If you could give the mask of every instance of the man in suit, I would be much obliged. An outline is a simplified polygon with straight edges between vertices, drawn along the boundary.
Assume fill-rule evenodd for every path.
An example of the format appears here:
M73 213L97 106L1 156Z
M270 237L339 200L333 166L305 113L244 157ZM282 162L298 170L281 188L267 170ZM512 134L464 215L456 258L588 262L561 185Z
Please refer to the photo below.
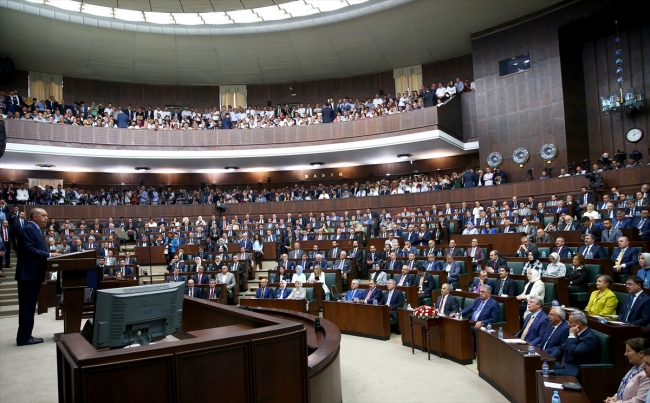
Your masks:
M350 282L350 290L347 291L344 297L345 301L354 301L355 298L360 298L363 294L361 290L358 289L359 283L360 282L356 279L355 279ZM340 303L343 300L339 300Z
M239 261L239 256L237 255L232 256L233 263L230 265L229 270L234 273L238 273L240 281L242 279L244 274L245 268L245 263Z
M614 263L613 267L617 273L621 273L625 274L630 272L632 266L638 265L638 254L636 248L630 247L628 238L624 236L619 238L618 243L618 247L614 248L611 259Z
M228 293L231 293L236 285L236 281L233 273L229 272L228 267L224 264L221 268L219 275L218 273L216 279L218 284L226 284Z
M173 282L186 281L186 277L180 275L180 272L178 268L175 268L173 271L173 276L171 276L167 277L167 282ZM110 270L109 268L106 269Z
M203 299L214 300L221 300L221 288L217 288L216 286L216 282L214 279L210 279L209 282L209 287L204 289L203 292L202 297Z
M602 221L604 228L601 234L601 242L617 242L619 238L623 235L620 229L614 228L613 227L612 219L607 218Z
M373 304L373 301L377 301L378 304L382 303L383 299L383 294L381 289L377 288L377 285L374 279L369 280L369 288L362 294L360 298L359 297L360 302L362 301L367 304Z
M281 279L280 284L280 285L276 291L275 298L276 299L285 299L291 294L291 290L286 287L286 281Z
M332 269L336 270L340 270L343 279L347 279L348 274L352 273L352 265L351 261L346 258L348 254L344 251L340 251L339 259L334 262Z
M436 248L435 241L432 239L428 241L428 247L424 250L423 255L426 256L432 254L436 257L441 251L437 246Z
M384 301L380 301L380 304L388 305L390 308L389 314L391 318L397 318L397 309L403 307L404 303L404 295L402 291L395 288L395 281L391 279L388 281L387 288L386 296ZM382 295L383 298L383 292Z
M613 224L614 228L618 229L629 228L633 227L633 223L631 218L625 217L625 213L620 210L616 212L617 217L613 220Z
M578 207L575 212L576 216L580 216L581 211L583 211L587 209L588 204L592 204L594 203L593 194L588 192L588 188L583 186L581 190L581 194L578 201Z
M338 248L338 243L335 241L333 241L332 244L332 249L330 249L327 253L327 258L337 258L339 257L342 250L339 246Z
M439 262L435 260L435 258L434 254L429 254L427 257L427 261L422 264L422 266L427 272L443 270Z
M522 221L522 225L519 227L518 232L521 232L525 234L530 239L532 239L535 235L536 230L537 226L531 225L528 218L523 218Z
M335 117L335 113L330 104L328 102L322 110L322 122L325 123L331 123L333 122Z
M503 296L515 297L518 293L516 284L513 279L509 277L509 269L506 264L497 269L500 277L494 285L493 291L494 295Z
M512 224L511 220L507 219L506 218L504 226L501 230L501 233L512 233L516 232L516 229Z
M453 255L447 253L445 262L443 265L442 270L448 271L448 280L450 283L458 280L460 273L460 265L453 260Z
M278 264L278 268L280 267L284 267L287 271L291 270L295 270L295 263L292 261L288 260L288 254L284 253L281 260L280 260Z
M413 285L411 282L411 276L409 272L408 266L404 265L403 265L401 269L401 274L398 274L394 276L394 281L395 279L397 285L400 286L409 286Z
M560 376L578 376L579 372L579 366L582 364L589 364L597 362L600 355L599 343L593 332L587 325L587 318L583 312L574 312L569 315L569 334L563 345L562 349L564 353L561 360L556 361L555 375Z
M417 245L424 246L428 244L432 237L432 235L431 231L428 231L425 224L421 224L419 230L417 234L417 239L415 245Z
M128 275L133 276L133 271L131 267L127 266L125 261L126 260L122 259L119 262L119 266L115 268L115 273L120 272L123 278Z
M172 272L174 272L178 268L179 272L183 272L187 271L184 262L179 260L178 256L176 254L172 259L170 263L167 267L167 271L171 273Z
M416 276L414 285L418 287L418 304L423 306L423 300L426 298L431 298L432 293L434 285L433 278L431 274L425 271L424 267L419 266L418 270L418 274Z
M476 186L475 179L476 179L474 173L472 172L471 171L469 167L466 167L465 171L462 175L462 181L463 187L467 188L470 187L474 187Z
M356 260L357 264L357 268L362 268L364 264L364 252L363 250L359 248L359 242L356 240L354 240L352 246L352 250L351 248L348 252L348 256L352 259Z
M1 221L0 236L0 243L3 243L5 248L4 260L3 262L5 268L11 268L10 261L11 249L12 245L11 242L12 238L15 238L16 232L15 225L13 231L9 226L9 221L6 219ZM2 264L0 264L0 274L2 269ZM13 220L14 224L16 219Z
M548 316L542 309L542 305L543 301L537 296L531 296L528 300L528 309L530 313L526 317L522 329L515 335L533 346L539 347L543 341L543 337L550 326Z
M452 256L457 257L462 257L464 253L463 249L461 248L456 247L456 243L453 239L449 241L449 248L445 249L445 255L451 254Z
M202 292L200 288L196 287L194 287L194 282L192 279L188 280L187 286L184 291L184 294L190 296L190 297L201 298L202 296Z
M641 211L641 216L636 218L633 222L633 226L637 228L639 236L641 241L645 241L650 240L650 208L644 206Z
M582 254L586 259L605 259L606 257L604 248L596 244L595 243L595 239L593 234L587 234L584 238L586 244L578 248L578 253Z
M451 287L448 283L444 283L441 287L441 294L436 301L435 305L439 312L444 315L449 316L453 314L456 314L459 310L458 302L454 296L450 295L450 291Z
M274 295L273 291L271 287L268 287L268 283L267 279L262 279L260 282L260 286L256 291L255 297L258 299L273 299Z
M552 236L545 232L543 228L538 228L536 232L536 236L534 238L534 243L538 244L541 243L553 243L555 240Z
M499 315L499 304L494 299L490 297L491 293L491 287L488 285L483 285L480 290L479 297L475 299L473 304L460 312L453 315L454 318L459 314L464 317L470 315L470 321L475 323L474 324L471 329L472 330L474 350L476 349L476 345L475 340L476 330L481 328L482 326L497 322Z
M391 252L389 256L389 258L386 262L383 267L383 270L397 270L401 269L402 266L402 262L401 262L395 258L397 257L395 252Z
M210 280L208 275L204 274L204 267L203 265L199 265L197 269L197 274L193 275L192 278L195 284L200 285L204 285L209 284L209 280Z
M60 254L47 252L47 248L42 235L42 228L48 223L48 214L44 209L35 208L30 211L29 217L30 221L18 235L17 244L17 263L15 277L18 286L19 324L16 340L18 346L42 343L44 339L33 337L32 332L34 324L34 314L42 282L44 281L48 258L60 256Z
M305 252L301 249L300 248L300 243L296 241L294 244L294 248L293 249L289 254L289 259L301 259L302 256Z
M483 248L478 246L478 239L473 238L471 242L471 247L467 249L466 255L472 258L472 266L475 271L478 267L482 267L482 263L485 259Z
M517 251L514 253L516 254L520 257L527 257L529 252L531 252L536 253L538 257L539 255L538 248L536 244L532 243L528 237L529 236L522 236L521 239L521 244Z
M558 360L561 360L563 355L563 351L562 347L568 336L569 330L569 325L565 322L566 316L565 311L559 306L551 309L548 314L548 319L550 324L542 338L539 347L547 353L553 356Z
M618 317L618 321L623 321L633 325L644 327L648 327L650 323L650 296L643 292L643 280L640 276L633 275L626 280L626 285L628 293L624 301L622 310Z
M369 252L365 255L366 261L364 265L364 278L368 278L369 269L370 271L374 266L375 264L379 263L381 255L376 251L376 247L374 245L370 245Z
M581 221L582 225L581 233L585 236L589 234L593 235L596 242L600 242L601 234L602 230L599 226L592 222L590 217L584 216Z
M561 258L567 258L570 251L568 247L566 246L565 245L565 239L562 237L558 237L555 242L556 246L551 252L553 253L557 253L560 257Z
M498 250L494 249L489 253L489 259L486 264L485 268L488 273L497 273L502 266L507 266L507 261L500 256Z
M411 251L408 255L408 260L403 264L407 266L408 266L409 271L418 270L421 268L423 269L423 266L421 262L415 260L415 254Z
M488 278L487 270L480 270L478 277L474 279L470 288L471 292L480 293L480 290L483 285L489 285L494 291L495 286L493 281Z

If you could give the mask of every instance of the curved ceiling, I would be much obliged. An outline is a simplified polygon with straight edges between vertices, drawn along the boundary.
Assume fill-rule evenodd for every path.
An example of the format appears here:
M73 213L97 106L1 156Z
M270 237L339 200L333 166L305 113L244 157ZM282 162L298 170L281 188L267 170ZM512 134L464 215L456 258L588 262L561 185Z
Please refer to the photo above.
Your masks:
M153 84L198 85L273 83L359 75L446 59L471 52L471 34L523 16L560 2L556 0L376 0L339 10L281 21L223 26L188 26L119 22L115 20L62 10L45 13L32 3L21 0L0 0L0 37L12 39L0 42L0 53L13 59L17 69L90 79ZM286 3L282 0L88 0L89 4L130 9L150 5L150 9L162 12L198 12L205 9L225 11L228 6L239 10ZM348 20L350 11L369 7L374 11ZM198 9L185 9L186 3Z

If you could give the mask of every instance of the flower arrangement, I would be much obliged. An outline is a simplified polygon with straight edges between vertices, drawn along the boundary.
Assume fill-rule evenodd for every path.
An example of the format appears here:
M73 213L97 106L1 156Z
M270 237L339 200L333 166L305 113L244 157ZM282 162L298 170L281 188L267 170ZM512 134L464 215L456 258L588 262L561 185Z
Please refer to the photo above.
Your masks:
M424 306L417 307L413 312L413 317L423 319L433 318L437 318L439 317L439 313L437 309L436 308L432 306L428 306L424 305Z

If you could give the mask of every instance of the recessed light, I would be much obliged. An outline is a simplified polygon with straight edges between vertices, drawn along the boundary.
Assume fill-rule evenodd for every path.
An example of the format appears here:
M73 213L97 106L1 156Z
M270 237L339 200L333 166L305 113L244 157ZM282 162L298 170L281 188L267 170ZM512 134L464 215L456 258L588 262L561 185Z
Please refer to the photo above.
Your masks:
M48 164L36 164L35 166L39 167L43 169L48 169L56 167L56 165Z
M225 167L226 170L230 172L231 172L235 171L239 169L239 167L233 166L228 166L230 167Z
M140 171L147 171L151 169L150 167L135 167L135 170Z
M413 156L412 155L412 154L405 153L403 154L399 154L398 153L397 158L403 159L407 159Z
M309 164L314 167L319 167L325 164L324 162L314 162Z
M390 176L390 173L386 173L386 176Z

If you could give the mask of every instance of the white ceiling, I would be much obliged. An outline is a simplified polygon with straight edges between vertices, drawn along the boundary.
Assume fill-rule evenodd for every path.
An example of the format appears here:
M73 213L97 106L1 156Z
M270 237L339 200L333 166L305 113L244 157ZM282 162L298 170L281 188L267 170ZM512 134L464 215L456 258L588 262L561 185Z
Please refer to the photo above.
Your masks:
M225 172L226 166L238 166L241 172L259 172L314 169L309 163L318 162L326 163L323 168L358 166L399 162L398 154L412 154L411 160L419 160L478 152L478 142L464 143L439 130L429 131L374 140L306 147L288 147L273 149L246 150L239 152L214 150L210 151L137 151L126 149L91 149L27 145L8 142L5 154L0 161L0 169L25 170L38 169L35 164L52 164L57 166L50 170L74 172L135 172L135 166L151 167L150 173L192 173Z
M72 12L55 12L43 13L35 10L35 6L22 0L0 0L0 38L0 54L11 57L19 70L35 71L73 77L137 83L198 85L273 83L358 75L440 60L471 53L471 34L536 11L558 2L554 0L372 0L367 3L332 12L270 23L236 24L231 28L164 26L144 23L140 25L106 20ZM146 9L158 11L191 12L262 7L287 1L259 0L88 0L92 4L132 9ZM350 11L366 9L355 18L339 21L339 12L350 18Z

